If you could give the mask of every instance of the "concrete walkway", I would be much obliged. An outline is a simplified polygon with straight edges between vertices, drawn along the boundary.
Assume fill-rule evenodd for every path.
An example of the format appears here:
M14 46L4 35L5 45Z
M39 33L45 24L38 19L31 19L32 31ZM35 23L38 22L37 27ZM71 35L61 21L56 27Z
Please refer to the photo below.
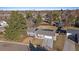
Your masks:
M65 40L64 49L62 50L67 51L75 51L75 42L69 39L67 39Z

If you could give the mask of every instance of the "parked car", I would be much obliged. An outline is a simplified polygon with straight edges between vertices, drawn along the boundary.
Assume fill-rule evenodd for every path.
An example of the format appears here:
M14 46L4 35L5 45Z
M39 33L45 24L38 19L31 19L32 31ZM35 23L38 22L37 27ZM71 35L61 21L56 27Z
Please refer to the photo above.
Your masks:
M69 35L68 38L69 39L77 43L78 43L78 35L76 34L74 35Z
M62 22L53 22L50 24L57 27L61 27L64 26L64 23Z
M59 24L58 22L52 22L51 25L56 26L60 25Z

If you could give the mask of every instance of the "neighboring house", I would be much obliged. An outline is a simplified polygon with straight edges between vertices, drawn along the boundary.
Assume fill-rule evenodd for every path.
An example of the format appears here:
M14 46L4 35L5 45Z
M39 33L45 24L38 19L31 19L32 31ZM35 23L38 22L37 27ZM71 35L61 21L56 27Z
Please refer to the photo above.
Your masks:
M9 26L8 25L6 21L0 21L0 32L4 32L5 31L5 27Z
M0 27L4 27L8 26L7 22L5 21L0 21Z

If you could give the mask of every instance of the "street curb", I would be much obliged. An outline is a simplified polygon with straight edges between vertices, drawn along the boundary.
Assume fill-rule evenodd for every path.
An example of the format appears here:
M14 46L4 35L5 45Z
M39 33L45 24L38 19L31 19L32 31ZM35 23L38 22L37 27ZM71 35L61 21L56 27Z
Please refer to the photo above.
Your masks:
M4 41L0 40L0 42L4 42L14 44L26 45L29 45L27 44L26 44L18 42L6 41Z

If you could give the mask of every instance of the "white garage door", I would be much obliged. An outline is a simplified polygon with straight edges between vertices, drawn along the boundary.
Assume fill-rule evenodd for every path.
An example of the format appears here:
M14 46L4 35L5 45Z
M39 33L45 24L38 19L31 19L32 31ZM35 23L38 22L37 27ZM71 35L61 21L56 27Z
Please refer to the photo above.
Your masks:
M53 46L53 39L44 39L42 45L43 46L48 49L48 48L52 48Z

